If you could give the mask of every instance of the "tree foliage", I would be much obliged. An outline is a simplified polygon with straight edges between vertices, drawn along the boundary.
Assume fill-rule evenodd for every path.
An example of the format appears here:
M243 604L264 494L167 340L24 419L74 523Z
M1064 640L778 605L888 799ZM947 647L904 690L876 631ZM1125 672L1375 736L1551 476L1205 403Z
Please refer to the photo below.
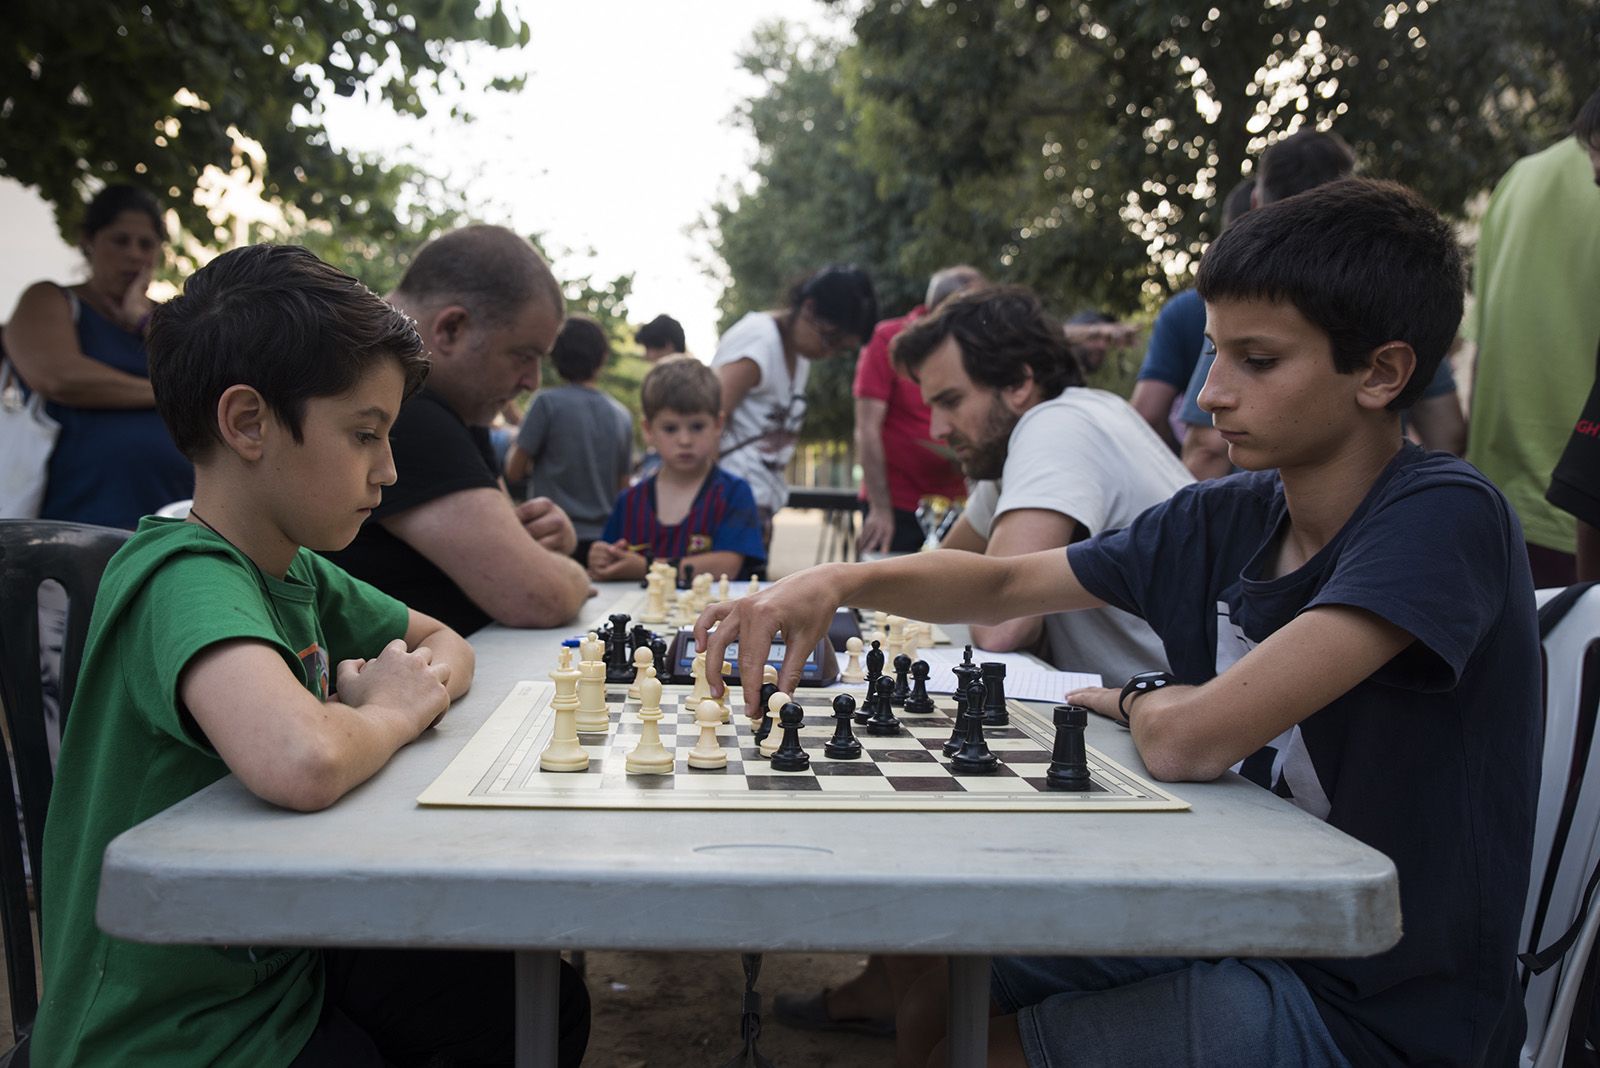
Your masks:
M11 0L0 12L0 172L34 187L55 206L63 236L74 241L87 197L102 183L125 181L149 187L175 209L184 230L206 247L228 247L240 236L194 195L216 173L250 172L263 199L283 212L285 235L304 240L327 258L380 286L398 276L398 255L455 218L462 205L409 166L384 164L336 149L321 122L325 94L362 95L404 114L421 115L430 96L460 84L452 45L471 40L503 48L527 42L529 28L513 24L500 0L146 0Z

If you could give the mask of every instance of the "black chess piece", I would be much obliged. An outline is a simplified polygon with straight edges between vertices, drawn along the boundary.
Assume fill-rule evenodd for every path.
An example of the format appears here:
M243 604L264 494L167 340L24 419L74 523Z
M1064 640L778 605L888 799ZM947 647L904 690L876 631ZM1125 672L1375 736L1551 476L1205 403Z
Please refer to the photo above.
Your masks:
M983 735L984 722L983 705L985 688L982 683L976 683L969 689L966 731L959 749L951 758L952 771L958 774L985 774L995 772L1000 762L988 748Z
M1087 721L1087 708L1075 705L1054 706L1053 719L1056 729L1051 762L1046 772L1046 783L1050 788L1080 792L1087 790L1091 782L1084 737Z
M855 699L847 694L841 694L832 699L833 717L836 721L835 734L824 746L825 755L832 759L847 760L860 758L862 748L860 741L853 736L852 721L856 708Z
M855 723L865 724L873 711L877 698L877 680L882 676L885 658L879 641L875 639L866 655L866 694L855 714Z
M890 700L891 704L895 707L903 707L910 693L908 676L912 661L910 657L902 653L895 657L893 663L895 671L895 678Z
M617 681L633 681L634 669L630 661L627 646L628 627L631 617L626 614L614 614L609 617L610 627L606 635L607 643L605 659L608 678Z
M779 715L783 736L780 745L771 756L771 767L778 771L803 771L809 767L809 756L801 746L799 733L803 720L803 711L800 705L790 702L782 706Z
M900 734L900 725L892 710L891 699L894 682L886 676L877 679L877 691L872 711L866 722L867 733L876 736L894 736Z
M677 590L688 590L693 588L693 581L695 574L695 570L693 564L681 564L678 569Z
M981 673L985 690L984 699L981 707L984 726L1004 726L1009 724L1009 713L1004 688L1005 664L997 662L986 662L981 665Z
M763 715L753 733L753 740L758 743L766 738L770 733L773 723L773 717L769 708L770 697L778 691L776 683L763 683L758 694Z
M960 749L966 734L966 718L970 713L968 695L973 683L978 680L978 667L967 662L956 666L953 671L957 679L954 695L956 707L956 716L950 738L942 745L944 756L951 757Z
M914 680L911 691L904 704L905 711L910 714L923 715L935 712L935 703L926 691L930 667L926 661L918 660L911 665L911 673Z

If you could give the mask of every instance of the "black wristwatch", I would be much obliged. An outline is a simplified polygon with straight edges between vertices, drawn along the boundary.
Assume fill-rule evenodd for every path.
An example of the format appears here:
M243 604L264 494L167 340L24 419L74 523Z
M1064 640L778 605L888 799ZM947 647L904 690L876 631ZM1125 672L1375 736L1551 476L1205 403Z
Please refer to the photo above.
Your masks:
M1129 715L1130 698L1157 690L1175 683L1176 679L1169 673L1162 671L1149 671L1138 673L1130 677L1123 687L1119 696L1118 709L1123 725L1131 726Z

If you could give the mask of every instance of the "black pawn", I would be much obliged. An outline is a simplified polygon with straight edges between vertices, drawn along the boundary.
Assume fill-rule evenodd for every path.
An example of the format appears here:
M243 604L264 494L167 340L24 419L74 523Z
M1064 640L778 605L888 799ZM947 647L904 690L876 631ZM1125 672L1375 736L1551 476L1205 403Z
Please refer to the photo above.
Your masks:
M754 740L758 743L766 738L770 733L774 718L769 709L769 700L778 691L775 683L763 683L759 693L760 706L763 714L753 734Z
M1045 776L1047 785L1055 789L1083 792L1089 788L1091 780L1087 759L1084 735L1087 721L1087 708L1074 705L1054 706L1053 719L1056 729L1052 759Z
M910 695L906 699L904 706L906 713L921 715L930 714L935 711L935 705L927 690L927 684L930 668L926 661L918 660L911 665L911 673L914 679Z
M780 717L783 739L771 758L771 767L778 771L803 771L809 767L809 756L803 749L800 742L799 733L803 720L803 710L798 704L791 702L781 706Z
M866 656L866 694L855 714L855 723L865 724L873 710L877 699L876 683L882 675L885 657L878 640L874 640Z
M903 707L910 693L908 674L912 663L910 657L903 653L896 656L893 662L895 670L895 678L891 695L891 704L895 707Z
M988 748L983 736L984 718L982 711L984 688L982 684L975 683L968 692L967 729L959 749L951 758L952 770L959 774L985 774L995 772L1000 762Z
M1009 715L1004 688L1006 668L1002 662L986 662L981 665L981 672L984 686L984 698L981 707L984 726L1004 726L1009 724Z
M854 736L852 730L852 721L856 708L856 701L849 694L841 694L832 699L833 717L836 722L835 732L831 740L824 745L825 755L832 759L847 760L860 758L862 750L861 743Z
M877 693L871 714L865 723L869 734L876 736L894 736L900 734L900 725L892 710L890 699L894 684L892 680L883 676L877 680Z

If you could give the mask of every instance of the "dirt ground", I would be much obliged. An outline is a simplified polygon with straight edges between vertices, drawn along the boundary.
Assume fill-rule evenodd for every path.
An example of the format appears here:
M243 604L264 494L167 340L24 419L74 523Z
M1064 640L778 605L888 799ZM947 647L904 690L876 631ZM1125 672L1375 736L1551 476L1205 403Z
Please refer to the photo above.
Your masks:
M739 1029L744 979L739 957L733 953L693 954L589 953L585 962L593 1008L591 1038L585 1068L722 1068L743 1052ZM770 1009L776 992L806 993L846 980L865 960L858 956L784 954L765 956L757 988L762 997L763 1026L758 1049L779 1068L886 1068L894 1062L891 1039L790 1030L772 1020Z

